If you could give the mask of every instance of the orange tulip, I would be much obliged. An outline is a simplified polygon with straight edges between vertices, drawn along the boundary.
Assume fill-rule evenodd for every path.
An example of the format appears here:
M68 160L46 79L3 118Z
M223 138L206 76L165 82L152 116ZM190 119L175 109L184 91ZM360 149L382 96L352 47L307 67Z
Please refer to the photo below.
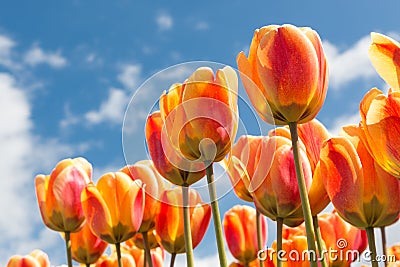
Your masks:
M183 158L187 161L208 162L217 162L222 160L230 150L237 131L238 116L237 97L238 84L236 72L232 68L228 67L218 70L214 76L212 69L205 67L197 69L183 84L174 84L168 91L163 93L160 99L160 112L163 122L163 128L161 136L163 147L163 151L167 156L169 160L176 158ZM184 169L185 165L180 166L181 160L172 163L180 169Z
M259 264L259 260L256 260L252 262L247 265L244 264L240 262L233 262L228 266L231 267L256 267L260 266ZM268 265L264 264L264 267L275 267L272 265Z
M91 164L85 158L77 158L73 159L65 159L59 162L53 170L50 175L37 175L35 181L36 193L42 219L46 226L53 230L63 232L76 232L81 228L85 220L82 208L80 195L83 189L91 180L92 168Z
M394 257L394 261L396 261L400 263L400 244L396 244L392 246L387 249L387 255L390 256Z
M154 267L163 267L164 265L164 250L160 247L158 247L151 250L151 255L153 266ZM139 266L144 266L144 261L145 255L146 254L142 253L136 265Z
M80 263L86 264L92 264L96 262L104 252L108 245L108 244L99 238L95 235L94 235L89 226L89 224L85 223L80 231L75 233L71 233L70 237L71 245L72 258L76 261Z
M15 255L10 258L7 264L7 267L50 267L50 262L48 257L46 253L40 250L34 250L29 254L25 256Z
M144 185L145 195L143 220L140 227L138 231L142 233L149 232L155 225L155 217L159 209L161 195L165 189L166 185L163 178L157 171L154 166L152 161L148 160L144 160L138 162L133 165L127 166L120 170L130 176L132 180L140 180Z
M136 266L144 266L143 262L144 260L145 255L144 250L136 246L132 240L133 239L129 239L128 241L121 245L121 252L124 253L129 254L133 257L136 264ZM151 249L151 253L153 265L155 267L162 267L165 255L163 248L159 246ZM115 251L112 252L115 253Z
M320 172L319 162L320 160L320 152L324 141L325 141L329 138L329 134L326 128L318 120L314 119L310 121L310 122L298 125L298 133L301 147L306 151L307 157L311 167L312 173L312 181L311 186L308 192L308 197L312 214L314 216L319 213L329 204L330 200L325 190ZM270 137L275 135L288 138L290 141L290 130L286 127L279 127L269 133ZM294 220L303 218L303 214L302 207L299 207L290 217Z
M249 206L236 205L225 213L223 222L226 241L229 249L234 257L242 263L247 264L257 259L258 250L256 219L256 210ZM267 239L267 224L265 219L261 216L261 233L262 241L261 246L264 247Z
M257 167L254 156L256 153L262 139L259 137L247 135L242 135L238 140L234 146L232 147L231 156L229 159L224 159L224 165L228 175L234 188L236 195L240 198L246 201L252 202L253 200L252 196L245 184L243 179L251 179L248 177L253 177L255 171ZM267 171L268 167L264 170ZM243 177L247 175L247 178Z
M338 216L336 212L325 213L318 217L322 238L325 243L327 251L335 252L337 253L329 253L325 255L329 260L329 266L334 267L349 267L351 263L358 259L357 258L366 248L368 244L367 236L365 230L361 230L347 223Z
M164 126L164 122L162 119L160 112L156 112L147 117L146 128L146 139L150 154L151 157L157 170L162 176L175 185L185 186L193 184L205 176L204 165L203 163L197 163L189 162L184 159L179 157L177 153L173 153L173 148L167 146L167 141L164 145L162 141L162 130ZM168 148L169 152L166 152Z
M162 198L161 207L156 219L156 231L159 238L158 241L167 252L177 254L186 252L184 239L183 204L181 188L175 188L164 191ZM210 206L202 201L198 192L193 189L189 189L189 200L190 222L193 249L200 243L208 227L211 216L211 210Z
M400 208L400 182L393 176L387 173L377 165L361 141L359 137L361 131L358 127L354 126L343 127L345 137L337 137L329 139L324 145L321 152L321 174L324 178L324 184L327 192L335 208L340 216L349 223L359 228L378 227L389 225L393 223L398 219Z
M144 205L144 192L140 180L134 182L127 174L120 172L108 173L100 178L96 186L91 183L85 188L82 194L82 201L83 209L91 229L96 236L111 244L115 244L123 242L132 237L138 230L142 222Z
M297 225L301 223L303 219L288 219L301 205L301 201L298 188L292 149L291 142L289 139L279 136L273 136L271 137L258 137L262 139L259 145L257 152L254 156L256 169L252 177L248 177L245 175L243 180L253 197L256 208L264 215L274 220L278 218L283 218L286 225ZM300 154L305 182L308 189L310 187L312 175L310 164L304 151L300 149ZM269 168L268 172L264 171Z
M282 267L303 267L310 266L310 259L313 260L317 256L311 253L304 253L308 251L307 240L306 236L300 235L296 235L291 237L291 239L282 239L282 251L278 252L277 249L277 242L275 241L273 242L272 247L268 252L268 256L272 259L275 266L277 266L277 257L279 257L282 263Z
M378 33L372 32L371 35L372 43L370 46L368 53L370 59L374 67L379 74L393 90L400 91L400 43L387 36Z
M363 132L361 136L363 142L377 163L386 171L399 178L400 178L400 155L398 152L400 149L400 140L397 133L400 133L400 92L394 91L390 91L387 97L379 90L374 88L366 94L360 104L360 112L362 120L361 125Z
M94 266L97 267L114 267L118 266L118 260L116 256L111 256L103 255L95 264ZM136 264L134 259L131 254L122 253L121 256L121 260L122 266L127 267L132 267L141 266Z
M129 239L125 242L126 244L127 245L131 247L137 247L144 250L145 248L143 237L144 236L140 233L136 233L131 239ZM152 249L158 247L159 247L159 245L157 239L157 234L155 230L154 229L149 232L148 233L148 240L150 249Z
M238 66L243 84L252 103L260 117L268 123L279 125L285 125L291 122L303 123L309 121L315 117L321 108L326 96L328 81L327 63L320 39L317 33L309 28L300 28L290 25L279 26L271 25L256 30L251 43L248 59L242 51L237 57Z

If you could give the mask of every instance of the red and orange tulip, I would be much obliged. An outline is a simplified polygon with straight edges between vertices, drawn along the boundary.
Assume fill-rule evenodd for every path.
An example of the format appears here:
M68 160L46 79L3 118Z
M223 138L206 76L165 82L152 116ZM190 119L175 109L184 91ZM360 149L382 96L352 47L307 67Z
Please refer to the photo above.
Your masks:
M398 152L400 149L400 141L398 134L400 131L400 92L396 91L390 91L386 97L380 90L374 88L366 94L360 104L361 123L362 133L361 137L365 145L378 164L386 171L399 178L400 178L400 155Z
M205 177L204 164L199 162L196 163L188 161L178 156L178 153L174 153L173 148L169 146L166 141L164 145L161 139L164 123L160 112L156 112L147 117L146 128L146 137L147 143L151 157L158 172L171 183L182 186L190 185Z
M123 242L132 237L138 230L142 222L144 205L144 192L140 180L134 181L126 174L122 172L116 172L114 173L107 173L100 178L96 186L92 183L87 186L82 193L82 203L84 212L87 218L87 222L94 234L103 240L111 244L115 244Z
M329 139L324 145L321 152L321 174L324 178L324 184L327 192L335 208L340 216L349 223L359 228L378 227L389 225L393 223L398 219L400 208L400 181L379 167L368 152L359 136L362 130L355 126L348 126L343 128L345 137L337 137Z
M302 253L308 249L307 240L306 236L302 235L294 235L289 239L282 239L282 251L278 252L277 249L277 242L275 241L273 242L272 247L268 252L269 259L267 259L267 262L272 260L275 266L277 266L277 257L280 257L281 262L283 267L303 267L310 266L310 258L311 260L316 256L311 253L309 254Z
M72 258L78 262L86 265L95 263L101 256L104 252L108 245L107 243L95 235L94 235L89 226L89 224L85 223L80 231L75 233L71 233L70 237L71 245Z
M159 238L159 242L165 250L172 254L173 253L177 254L186 252L185 246L184 235L183 204L181 188L175 188L164 191L160 211L157 216L156 221L156 231ZM209 224L211 216L211 210L210 206L202 201L198 192L193 189L189 189L189 199L190 221L190 225L192 237L192 244L194 249L198 245L204 236Z
M225 236L228 247L234 257L242 263L247 264L257 259L257 255L259 250L257 240L256 214L256 210L249 206L237 205L226 212L223 221ZM267 239L267 226L265 218L261 216L261 246L264 247Z
M76 232L81 228L85 220L82 208L80 195L83 189L91 180L92 170L91 164L85 158L76 158L72 159L65 159L59 162L53 170L50 175L37 175L35 181L36 193L42 219L46 226L53 230L63 232Z
M236 134L238 117L237 97L238 83L236 72L232 68L228 67L217 70L215 76L211 68L203 67L198 69L182 84L174 84L168 91L163 93L160 99L160 111L161 117L164 122L164 126L161 137L164 147L169 146L174 149L163 149L168 152L167 157L171 157L170 153L174 154L178 153L179 157L185 158L190 161L211 162L216 162L222 160L229 151Z
M153 267L163 267L164 265L164 250L160 247L158 247L151 250L151 255ZM136 263L137 266L144 266L144 261L145 255L143 252L140 257Z
M368 243L366 232L365 230L361 230L347 223L338 216L336 212L325 213L319 216L319 225L321 230L321 234L326 246L327 250L336 251L338 252L332 255L326 254L329 260L329 266L334 267L348 267L353 261L357 260L357 256L361 254L367 247ZM346 257L338 257L338 255L346 255Z
M256 30L251 43L248 59L242 51L237 57L237 61L242 81L252 103L260 117L268 123L279 125L283 125L293 122L302 123L307 122L314 118L321 108L326 97L328 78L327 63L320 39L317 33L309 28L300 28L290 25L271 25Z
M95 264L94 266L97 267L114 267L118 266L118 261L117 257L113 255L114 256L103 255ZM137 265L132 255L126 253L122 253L121 256L121 260L122 266L127 267L137 267L135 266L142 267L139 265Z
M162 177L157 171L154 166L153 162L149 160L143 160L129 166L127 166L120 170L130 176L132 180L140 180L144 185L145 194L143 219L139 231L142 233L151 231L155 225L155 217L158 212L160 201L161 196L166 187L166 183Z
M396 41L389 37L379 33L372 32L371 35L372 43L370 46L368 53L370 59L374 67L379 74L392 89L397 91L400 90L400 43Z
M34 250L29 254L24 256L16 255L12 256L9 260L6 267L50 267L50 262L48 257L47 254L40 250Z

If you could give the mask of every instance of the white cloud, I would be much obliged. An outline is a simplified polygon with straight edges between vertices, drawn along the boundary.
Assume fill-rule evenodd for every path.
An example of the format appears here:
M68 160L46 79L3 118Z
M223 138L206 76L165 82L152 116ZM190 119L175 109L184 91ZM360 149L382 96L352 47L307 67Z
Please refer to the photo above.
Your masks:
M197 22L195 25L195 29L200 31L204 30L208 30L209 29L209 25L208 23L204 21L199 21L201 22Z
M329 131L332 135L336 135L340 133L343 126L354 124L358 125L361 119L360 116L359 112L356 112L358 113L347 115L343 115L335 118L335 120L331 123L331 127L328 129Z
M123 84L125 88L131 89L135 89L135 87L137 87L140 80L141 70L141 66L138 64L128 64L121 67L122 72L117 76L118 81L119 81Z
M162 31L166 30L170 30L173 26L173 18L168 14L164 12L162 13L160 13L156 18L156 22L160 31L161 29Z
M85 118L89 123L94 124L98 124L104 122L109 122L117 124L122 123L123 118L127 104L128 104L129 98L124 90L113 88L111 88L109 92L108 98L103 102L101 104L98 110L94 110L90 111L85 114Z
M369 35L362 38L349 48L341 51L337 46L327 41L323 42L324 49L328 59L330 75L330 86L334 89L339 89L352 81L361 78L371 78L377 75L368 58L368 48L371 41Z
M31 66L35 66L41 64L47 64L52 67L56 68L60 68L64 67L67 63L67 60L62 56L60 51L54 52L48 52L44 51L39 47L36 45L31 48L31 49L27 51L24 57L24 62L29 65Z
M15 41L13 40L9 37L5 35L0 35L0 65L2 65L8 68L12 69L16 69L20 68L20 65L15 62L12 58L13 54L13 49L16 45Z

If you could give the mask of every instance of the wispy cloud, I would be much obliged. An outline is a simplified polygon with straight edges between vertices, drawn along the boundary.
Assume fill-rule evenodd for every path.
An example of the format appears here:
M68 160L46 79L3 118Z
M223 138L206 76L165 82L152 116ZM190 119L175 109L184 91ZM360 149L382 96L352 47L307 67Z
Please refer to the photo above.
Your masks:
M350 82L360 78L368 79L366 78L378 77L370 62L367 53L370 42L370 38L369 35L362 38L350 47L344 50L328 41L324 41L323 44L328 60L330 73L330 86L334 89L338 90Z
M209 28L209 24L207 22L203 21L200 21L195 24L195 29L201 31L210 29Z
M16 69L20 68L20 64L16 63L13 59L13 49L16 45L15 41L11 38L5 35L0 35L0 65L10 69Z
M117 77L118 81L122 83L125 88L130 89L136 89L135 86L136 88L139 84L141 75L141 66L138 64L126 64L121 67L121 72Z
M159 29L160 30L162 31L169 30L173 27L173 20L172 16L165 12L160 12L156 17L156 22Z
M24 57L24 62L29 65L32 66L36 66L40 64L46 64L52 67L57 68L61 68L67 65L67 59L62 56L60 51L52 52L47 52L45 51L37 45L34 45L31 49L27 51Z

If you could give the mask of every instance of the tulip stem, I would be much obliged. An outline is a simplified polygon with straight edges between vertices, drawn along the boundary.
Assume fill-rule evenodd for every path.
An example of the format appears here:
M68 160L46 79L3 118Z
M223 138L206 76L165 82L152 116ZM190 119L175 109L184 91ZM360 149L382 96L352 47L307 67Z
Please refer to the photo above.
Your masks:
M385 267L388 265L387 260L388 259L387 252L387 246L386 233L385 226L382 226L381 228L380 226L381 234L382 247L384 259L387 259L384 262Z
M282 267L282 261L280 257L283 246L282 247L282 242L283 224L283 218L279 217L276 218L277 226L277 267Z
M153 267L153 264L151 255L151 251L148 239L148 232L142 232L143 240L145 248L145 263L148 262L148 266L151 267Z
M121 252L120 243L116 243L115 245L116 249L118 264L118 267L122 267L121 254Z
M90 267L91 264L90 263L86 263L85 265L86 267Z
M186 251L187 267L193 267L194 265L194 260L192 242L191 226L190 221L190 217L189 196L189 187L187 186L182 186L183 206L184 231L185 247Z
M169 264L169 267L174 267L175 263L176 255L176 253L172 253L171 256L171 260Z
M66 231L65 234L66 249L67 259L68 267L72 267L72 260L71 249L70 232L68 231Z
M313 226L311 210L309 202L308 195L301 164L300 159L298 145L298 140L297 123L292 121L289 125L291 136L293 152L294 160L296 169L296 173L298 184L304 218L307 237L307 242L310 255L310 260L311 266L317 267L318 265L316 259L316 253L315 236Z
M257 235L257 239L258 251L261 251L263 249L262 246L262 229L261 218L262 220L261 214L257 209L256 212L256 221ZM259 261L260 267L264 267L263 261L260 258Z
M176 253L173 253L171 254L170 267L174 267L176 257Z
M367 227L366 230L368 239L368 243L370 252L370 256L372 267L377 267L379 266L377 261L376 260L376 256L377 254L375 242L374 228L372 227Z
M321 266L323 267L327 267L326 259L323 246L322 237L319 225L318 219L318 215L314 215L316 216L313 216L313 222L316 239L318 250L319 254L318 255L320 263L321 261Z
M221 267L227 267L227 262L225 250L224 245L224 238L223 238L221 222L219 208L217 198L216 188L215 186L214 179L213 166L212 162L205 162L206 167L207 165L206 171L208 186L209 194L211 203L214 226L217 244L219 259Z

